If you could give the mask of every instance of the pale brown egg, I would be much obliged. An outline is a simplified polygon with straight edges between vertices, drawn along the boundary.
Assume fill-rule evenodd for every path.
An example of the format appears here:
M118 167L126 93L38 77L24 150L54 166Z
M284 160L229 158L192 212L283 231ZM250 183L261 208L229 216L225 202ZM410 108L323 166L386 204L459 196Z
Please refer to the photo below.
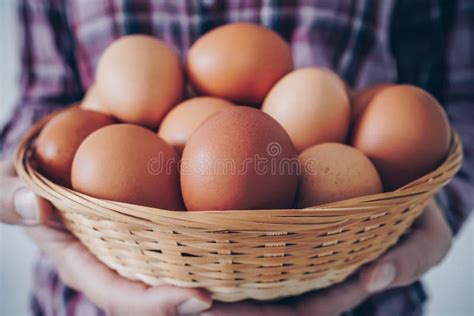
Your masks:
M84 98L80 104L80 107L85 110L88 110L98 112L105 114L110 115L110 111L105 107L104 103L100 101L97 93L97 89L95 85L91 85L85 94Z
M41 171L46 177L54 182L70 188L70 180L71 168L74 156L79 146L86 137L93 132L103 127L114 123L113 118L110 116L95 112L81 109L78 107L72 107L54 116L44 127L39 135L35 145L35 155Z
M348 131L350 116L350 106L345 84L338 75L327 69L312 67L298 69L283 77L271 90L263 102L262 110L274 118L283 126L290 136L298 152L300 152L313 145L326 142L344 142Z
M281 126L271 117L259 110L243 106L238 106L222 110L205 121L193 134L187 143L184 150L181 163L181 185L186 208L191 211L288 208L292 206L297 186L299 165L294 148L289 137Z
M352 115L352 121L355 122L363 112L366 108L370 101L381 91L386 88L395 85L388 83L381 83L369 86L363 89L358 90L352 93L351 97Z
M181 103L172 109L165 117L160 126L158 134L162 138L177 149L181 154L187 141L193 132L208 118L221 110L234 105L234 104L224 99L213 97L194 97Z
M142 125L148 127L157 127L167 112L181 100L183 92L183 75L178 55L161 40L145 35L130 35L121 38L112 43L105 51L99 61L96 76L97 91L100 99L113 115L122 121Z
M189 77L195 87L200 93L224 98L243 104L253 105L261 103L267 93L276 82L293 68L291 49L282 37L273 31L260 25L249 23L233 23L216 28L205 34L194 43L189 52L187 60L187 68Z
M381 176L385 190L392 190L400 187L426 174L436 168L446 156L449 148L450 136L450 128L446 114L440 104L428 93L420 88L408 85L399 85L384 89L375 96L369 104L357 123L353 134L353 145L367 155L375 165Z
M382 184L376 169L367 157L358 150L347 145L336 143L325 143L310 147L301 153L299 157L302 168L297 198L297 207L302 208L315 206L382 192Z
M118 124L100 129L86 138L77 151L72 166L72 185L73 189L85 194L98 198L158 208L173 210L182 210L183 206L179 188L179 178L178 167L179 157L175 149L151 131L139 126L128 124Z

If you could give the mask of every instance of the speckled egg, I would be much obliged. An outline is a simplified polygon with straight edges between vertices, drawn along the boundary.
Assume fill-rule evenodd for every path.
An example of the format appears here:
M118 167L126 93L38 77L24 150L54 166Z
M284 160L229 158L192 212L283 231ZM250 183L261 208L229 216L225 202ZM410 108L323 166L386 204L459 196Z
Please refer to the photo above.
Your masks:
M382 192L382 184L379 176L374 166L366 156L358 150L347 145L336 143L325 143L310 147L300 154L299 159L301 161L302 171L300 178L297 200L297 207L302 208L335 202L343 200Z

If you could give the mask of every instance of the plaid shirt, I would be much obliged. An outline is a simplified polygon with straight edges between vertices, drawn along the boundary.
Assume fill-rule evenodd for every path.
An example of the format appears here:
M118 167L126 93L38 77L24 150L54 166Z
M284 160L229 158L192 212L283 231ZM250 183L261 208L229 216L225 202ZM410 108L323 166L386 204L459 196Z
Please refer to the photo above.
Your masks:
M311 66L326 66L336 71L353 87L357 88L380 82L399 82L415 84L428 90L444 105L452 124L460 134L465 148L465 164L457 178L438 195L438 199L445 208L447 220L455 233L472 209L473 190L472 186L474 143L474 50L474 4L468 0L449 1L435 0L362 0L358 1L342 0L237 0L233 1L201 0L155 0L151 1L123 0L22 0L19 9L19 17L23 28L22 69L21 77L22 95L10 123L5 126L0 137L3 155L11 153L22 134L38 119L54 110L81 99L86 89L94 82L94 71L101 53L113 40L125 34L140 33L152 34L174 47L183 60L192 43L200 36L216 26L231 22L246 21L260 23L278 32L291 44L296 67ZM46 258L41 258L36 268L32 313L43 315L102 314L84 296L63 284ZM392 290L373 296L349 314L358 315L420 315L426 298L420 283L411 286Z

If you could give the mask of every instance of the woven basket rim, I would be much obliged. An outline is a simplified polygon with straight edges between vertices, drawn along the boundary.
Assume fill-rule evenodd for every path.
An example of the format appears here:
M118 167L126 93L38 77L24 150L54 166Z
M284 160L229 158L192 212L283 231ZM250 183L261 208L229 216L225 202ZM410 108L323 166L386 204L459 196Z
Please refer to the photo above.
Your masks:
M331 216L331 212L344 210L356 213L366 214L370 207L367 203L403 197L405 195L408 199L410 196L427 193L433 189L424 187L426 183L432 186L432 181L437 181L440 175L447 173L454 174L460 169L463 157L463 151L459 136L455 131L451 129L451 138L449 152L446 158L436 169L396 190L392 191L348 199L326 204L300 209L293 208L281 209L235 210L212 210L193 212L182 210L169 210L101 199L90 196L59 185L46 178L32 166L32 149L34 141L45 124L55 115L64 110L62 109L50 114L37 122L22 138L15 153L15 167L19 176L30 185L34 192L49 200L53 192L63 197L74 196L75 201L86 201L111 209L124 208L171 218L182 219L191 219L204 216L255 216L262 217L270 213L275 216L300 216L309 215L315 211L322 216L326 213ZM441 177L439 187L446 185L452 177ZM44 187L40 189L33 179L33 177L44 183ZM357 204L363 204L359 209Z

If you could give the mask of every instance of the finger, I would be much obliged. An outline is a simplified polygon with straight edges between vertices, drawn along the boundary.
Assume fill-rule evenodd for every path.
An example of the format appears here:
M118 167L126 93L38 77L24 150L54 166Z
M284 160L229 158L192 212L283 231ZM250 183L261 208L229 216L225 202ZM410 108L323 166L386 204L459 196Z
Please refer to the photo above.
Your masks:
M50 222L53 217L52 207L50 203L39 197L26 187L24 183L17 177L9 177L5 178L0 178L0 222L9 224L26 225L35 225Z
M151 288L142 283L128 280L120 276L99 261L76 239L71 234L41 226L26 229L29 235L37 242L40 247L54 263L63 282L73 288L82 292L94 303L112 315L120 314L155 315L168 315L197 314L211 307L211 299L209 294L201 290L180 288L169 286Z
M338 315L358 305L366 299L369 295L367 291L363 289L356 277L354 277L341 284L332 287L326 290L315 291L293 299L272 303L257 303L248 301L234 304L216 303L211 310L202 315L210 316L255 315L264 316L268 315L274 316L298 315L305 316L322 315L327 316Z
M119 314L130 315L134 314L155 315L174 315L197 314L211 307L211 297L201 290L180 288L169 286L151 288L142 283L130 281L121 277L101 263L80 244L76 242L75 246L69 246L66 252L62 254L60 259L57 258L61 278L65 278L71 286L81 291L92 300L112 315Z
M366 289L371 292L376 292L389 287L396 287L408 285L416 281L428 270L432 267L440 263L448 251L450 247L452 239L452 234L444 218L441 210L434 202L430 202L419 219L415 223L414 230L396 247L383 256L382 258L362 269L360 274L361 278L361 282Z
M243 301L245 302L233 303L215 303L212 308L201 315L203 316L240 316L247 315L270 316L291 316L295 315L295 308L293 305L278 303L267 303L259 302Z
M321 315L334 316L339 315L357 306L368 298L369 294L361 285L357 277L353 277L340 284L336 285L324 290L316 291L306 294L297 300L296 305L298 315Z

